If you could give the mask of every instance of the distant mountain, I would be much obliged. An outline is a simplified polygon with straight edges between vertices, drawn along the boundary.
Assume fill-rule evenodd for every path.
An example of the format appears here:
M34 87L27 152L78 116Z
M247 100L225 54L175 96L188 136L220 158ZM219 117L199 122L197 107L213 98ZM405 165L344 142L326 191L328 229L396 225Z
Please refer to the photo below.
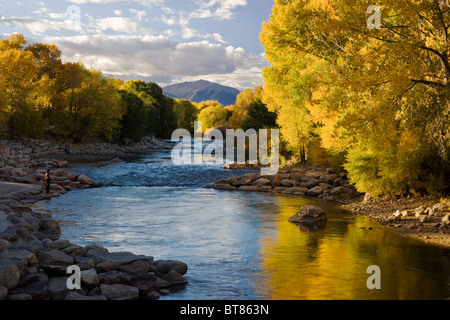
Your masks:
M170 97L175 98L182 99L197 103L210 100L220 102L223 106L234 105L236 102L237 95L241 92L237 89L203 80L201 80L194 82L187 82L168 86L163 88L164 94Z

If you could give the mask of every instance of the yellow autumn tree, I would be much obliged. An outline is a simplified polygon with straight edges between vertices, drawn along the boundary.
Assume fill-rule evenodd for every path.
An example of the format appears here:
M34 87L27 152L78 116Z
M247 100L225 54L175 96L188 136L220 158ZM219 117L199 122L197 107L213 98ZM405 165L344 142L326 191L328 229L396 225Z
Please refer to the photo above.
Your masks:
M379 10L375 10L370 1L314 0L276 0L269 22L265 23L261 36L271 67L265 73L266 84L271 82L271 75L277 68L281 79L288 79L285 85L278 85L278 92L273 93L270 98L276 100L281 94L290 97L300 97L319 133L324 147L333 152L345 152L347 156L345 166L352 181L360 191L378 193L400 193L442 188L449 179L449 89L448 78L450 74L448 29L450 24L450 10L445 2L431 1L389 0L377 1ZM292 82L296 75L301 86L293 89ZM379 17L380 25L373 29L373 22ZM279 116L288 105L283 103L280 108ZM296 59L308 64L293 63ZM292 72L294 77L284 76Z
M50 99L48 90L49 82L49 77L46 75L39 76L37 67L32 53L28 51L23 50L27 42L23 36L18 34L13 34L10 38L0 41L0 87L2 87L0 98L1 118L8 123L9 130L12 135L25 136L31 136L35 137L41 135L45 127L45 122L42 116L43 110L48 106Z

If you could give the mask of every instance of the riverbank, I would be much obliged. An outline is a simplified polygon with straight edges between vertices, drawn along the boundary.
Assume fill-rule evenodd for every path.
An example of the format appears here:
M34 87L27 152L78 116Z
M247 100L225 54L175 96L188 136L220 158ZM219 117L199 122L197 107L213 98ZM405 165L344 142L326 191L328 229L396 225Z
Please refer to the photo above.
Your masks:
M340 203L344 208L352 211L356 214L369 216L395 231L407 236L410 236L430 244L450 248L450 200L442 199L438 196L402 198L385 196L375 197L357 192L343 173L339 174L330 169L310 167L312 168L300 168L282 169L275 175L262 175L257 172L240 175L230 178L218 180L210 187L221 190L262 192L295 196L302 196L320 198L326 201L334 201Z
M117 145L100 142L87 144L71 145L66 141L30 139L0 142L0 300L119 300L158 299L161 295L170 294L171 289L189 282L182 276L187 273L188 266L181 261L163 260L155 261L153 256L138 255L128 252L109 252L107 248L98 245L80 246L60 238L61 232L58 222L54 220L51 214L35 213L32 208L34 203L60 196L75 189L93 188L99 185L85 174L77 174L68 169L68 160L83 160L88 155L90 160L107 159L132 156L137 153L158 149L166 149L171 145L152 138L145 138L141 142L124 145ZM67 284L68 275L67 267L76 264L80 269L81 289L69 290ZM50 169L51 184L49 194L44 191L44 176L47 169Z

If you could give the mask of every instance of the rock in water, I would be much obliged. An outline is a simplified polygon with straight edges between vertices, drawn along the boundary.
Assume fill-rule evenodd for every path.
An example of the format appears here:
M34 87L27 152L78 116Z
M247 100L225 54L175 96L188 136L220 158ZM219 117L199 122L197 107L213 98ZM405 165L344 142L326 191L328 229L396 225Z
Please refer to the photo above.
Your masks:
M319 207L314 205L305 205L300 209L298 213L289 219L289 222L298 223L314 223L327 220L327 216L323 210Z

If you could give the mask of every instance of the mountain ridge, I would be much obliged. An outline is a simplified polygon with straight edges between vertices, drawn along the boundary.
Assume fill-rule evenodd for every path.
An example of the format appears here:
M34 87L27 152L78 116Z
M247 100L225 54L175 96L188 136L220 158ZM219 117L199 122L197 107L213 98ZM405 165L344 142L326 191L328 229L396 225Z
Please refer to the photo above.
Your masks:
M194 82L186 82L170 85L162 88L165 95L174 98L182 99L197 103L210 100L217 101L224 106L235 105L237 96L241 91L235 88L204 80L199 80Z

